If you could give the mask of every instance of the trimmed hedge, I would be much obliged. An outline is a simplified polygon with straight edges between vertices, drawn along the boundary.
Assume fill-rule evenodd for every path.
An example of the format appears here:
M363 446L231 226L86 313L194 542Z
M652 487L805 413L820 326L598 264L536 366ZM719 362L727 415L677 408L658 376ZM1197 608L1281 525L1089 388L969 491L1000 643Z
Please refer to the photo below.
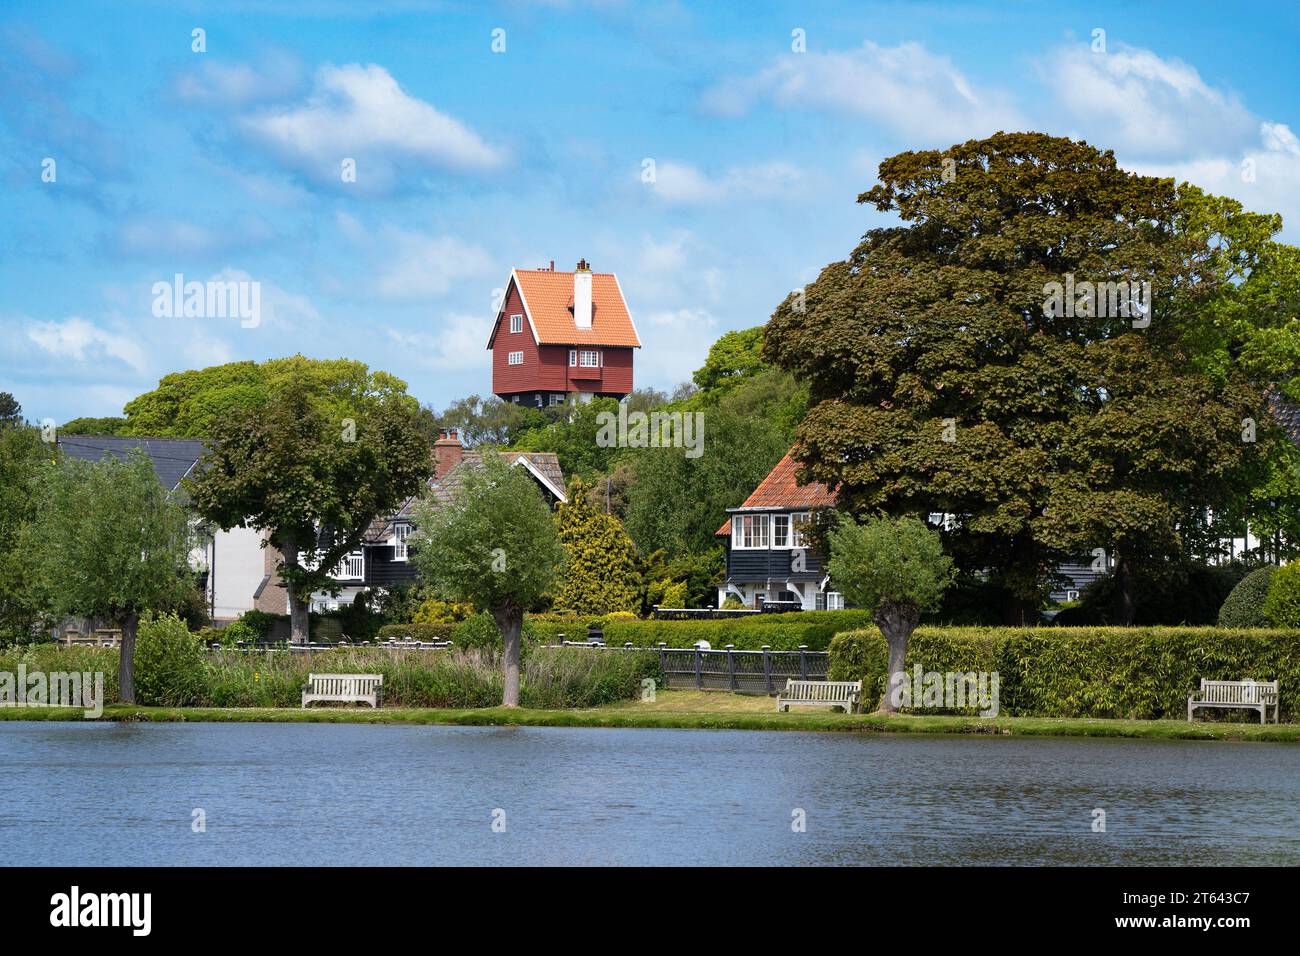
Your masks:
M1187 696L1199 688L1200 679L1238 680L1248 678L1279 681L1282 721L1300 718L1300 631L1205 628L921 628L912 635L906 661L909 670L918 663L927 671L998 671L1001 715L1077 718L1185 718ZM830 645L830 680L864 680L863 706L874 709L887 687L887 651L884 637L874 628L838 634ZM1258 717L1250 711L1224 711L1247 720Z
M1252 571L1236 585L1225 600L1219 612L1218 623L1220 627L1235 628L1268 627L1271 623L1265 614L1264 607L1276 567L1266 566Z
M778 614L761 614L744 618L690 621L670 620L610 620L603 627L606 644L624 644L629 642L638 647L653 647L662 642L671 647L692 647L696 641L705 640L716 650L732 644L739 650L757 650L768 644L774 650L797 650L801 644L814 651L826 650L837 633L849 629L865 627L871 625L871 613L859 610L807 611Z
M1267 595L1263 605L1263 613L1271 625L1279 627L1300 627L1300 563L1294 562L1276 569L1270 578Z

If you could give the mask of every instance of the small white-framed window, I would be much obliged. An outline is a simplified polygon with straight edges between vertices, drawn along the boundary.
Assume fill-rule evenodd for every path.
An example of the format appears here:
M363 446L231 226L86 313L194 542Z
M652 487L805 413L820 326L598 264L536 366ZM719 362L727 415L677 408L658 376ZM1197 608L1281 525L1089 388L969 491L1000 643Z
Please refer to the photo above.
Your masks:
M514 314L510 316L510 332L513 334L522 332L523 318L522 314Z
M768 515L735 515L733 519L733 549L766 549L768 545Z
M806 547L805 536L806 530L811 521L811 516L809 512L791 514L791 547L796 548L801 548Z
M509 353L508 354L508 364L512 366L521 365L523 364L523 351L514 351Z
M577 363L577 350L569 350L569 367L576 367Z
M782 514L772 515L772 548L783 549L790 547L790 515Z
M560 405L564 400L564 396L557 393L552 393L549 398L549 403L552 407Z
M579 365L582 367L595 368L600 366L600 352L593 350L581 350L579 357Z
M519 395L513 395L511 399L513 403L518 404L520 403L520 399Z
M842 593L833 591L818 592L815 598L815 610L841 610L845 607Z
M394 561L401 561L403 562L408 560L408 552L407 539L411 531L411 525L404 523L397 523L394 527Z

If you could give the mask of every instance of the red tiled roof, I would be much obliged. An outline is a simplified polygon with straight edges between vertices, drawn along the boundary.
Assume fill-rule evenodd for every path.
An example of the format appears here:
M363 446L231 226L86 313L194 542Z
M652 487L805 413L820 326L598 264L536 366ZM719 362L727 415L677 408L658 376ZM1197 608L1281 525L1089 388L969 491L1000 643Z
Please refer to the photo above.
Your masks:
M740 508L807 508L834 507L839 497L823 483L816 482L800 485L797 481L798 464L789 451L744 502ZM729 518L714 535L720 536L730 534L731 519Z
M640 347L640 341L615 274L592 273L592 329L578 329L571 309L573 302L573 272L515 269L511 279L516 282L539 343L543 345L599 345L615 347Z

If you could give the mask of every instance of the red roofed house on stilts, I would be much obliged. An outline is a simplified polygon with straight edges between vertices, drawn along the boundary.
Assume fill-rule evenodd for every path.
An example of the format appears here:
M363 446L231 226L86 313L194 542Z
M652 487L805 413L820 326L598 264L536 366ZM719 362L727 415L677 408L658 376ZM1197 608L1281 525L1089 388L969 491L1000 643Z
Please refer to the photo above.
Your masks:
M573 272L555 271L553 261L550 269L513 269L486 348L492 351L493 391L500 399L534 407L561 405L571 395L585 401L597 396L623 398L633 390L633 350L640 347L639 338L615 274L593 273L584 259Z

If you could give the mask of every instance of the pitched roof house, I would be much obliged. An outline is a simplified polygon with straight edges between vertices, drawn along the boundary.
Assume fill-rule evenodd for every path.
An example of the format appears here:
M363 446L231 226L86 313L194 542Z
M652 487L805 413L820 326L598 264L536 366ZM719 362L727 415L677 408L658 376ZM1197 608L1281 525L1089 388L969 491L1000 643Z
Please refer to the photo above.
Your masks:
M726 578L718 591L719 607L732 594L754 609L773 601L796 602L804 609L835 609L843 607L843 597L831 588L824 557L806 545L801 532L815 510L834 507L838 496L821 482L798 484L797 475L798 465L789 451L739 507L728 509L731 516L714 534L728 539Z
M413 583L417 576L407 545L407 540L416 527L414 511L419 499L413 495L392 513L376 518L367 529L360 548L341 562L333 577L341 589L338 596L320 592L312 596L313 609L320 610L350 604L362 590ZM427 485L433 500L443 504L449 503L469 472L482 467L482 452L464 449L456 429L443 429L434 445L434 471ZM564 479L556 453L501 451L502 457L512 464L523 468L536 480L550 506L566 501Z
M642 345L616 276L611 273L594 273L583 259L572 272L556 271L552 262L550 269L515 269L510 273L501 307L496 316L486 347L492 352L493 393L504 400L536 407L560 405L572 394L581 399L610 396L621 398L633 390L633 351Z

